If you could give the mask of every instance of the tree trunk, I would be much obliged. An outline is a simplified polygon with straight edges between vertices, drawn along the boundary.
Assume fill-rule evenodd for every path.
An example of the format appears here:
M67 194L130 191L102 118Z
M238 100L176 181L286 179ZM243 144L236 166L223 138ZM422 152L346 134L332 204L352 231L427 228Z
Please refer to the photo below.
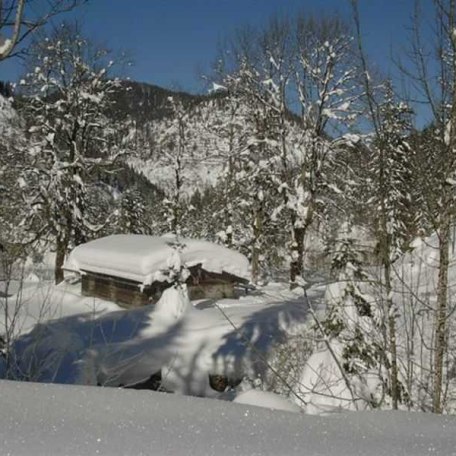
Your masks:
M225 228L226 238L225 243L226 247L231 248L233 247L233 238L232 217L232 212L230 208L227 208L225 212Z
M252 282L256 285L258 282L260 270L260 250L259 241L262 231L262 215L260 210L254 212L254 217L252 226L253 230L253 242L251 254L251 268Z
M446 338L447 304L448 277L449 255L450 228L450 220L447 214L439 232L439 268L437 298L437 305L435 317L434 361L433 413L442 413L442 396L443 374L443 367L444 357L447 350L447 342Z
M293 226L293 230L292 234L293 238L291 248L290 276L290 288L296 288L296 278L302 275L303 263L304 240L305 232L305 228L301 227L297 228Z
M391 265L389 259L384 261L383 270L384 268L384 273L385 287L387 296L386 300L388 329L388 342L391 359L391 388L392 406L394 410L397 410L400 397L399 383L398 378L397 349L396 322L395 308L391 296L392 287L391 284Z
M62 268L64 263L66 252L66 243L62 239L58 237L57 239L56 246L55 270L55 283L57 284L61 283L64 279L64 273Z
M290 288L292 289L296 287L295 281L297 277L302 275L303 269L304 242L307 231L313 221L315 200L315 191L313 194L303 225L295 228L296 218L292 217L292 222L293 226L292 230L293 242L291 248L290 278Z

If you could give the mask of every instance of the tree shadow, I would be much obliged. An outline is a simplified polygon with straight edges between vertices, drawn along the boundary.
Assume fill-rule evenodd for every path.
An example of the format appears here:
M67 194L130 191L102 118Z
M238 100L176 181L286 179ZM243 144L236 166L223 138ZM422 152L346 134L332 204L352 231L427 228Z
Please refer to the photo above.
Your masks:
M29 333L18 338L13 346L14 365L13 378L43 382L85 384L108 386L127 386L149 381L153 375L161 371L163 384L165 389L198 396L219 395L220 391L211 391L209 376L226 376L228 385L247 375L253 378L263 378L269 368L267 359L273 345L284 343L295 325L297 331L308 318L308 306L304 297L276 296L268 305L246 315L240 324L230 321L230 308L220 307L209 300L202 302L204 308L213 307L212 311L205 313L197 309L191 309L191 318L165 318L154 312L155 305L106 313L93 313L71 316L39 324ZM210 317L219 311L228 319L220 325L220 315ZM219 326L224 333L219 333Z
M303 324L308 319L308 308L307 301L303 298L295 301L277 302L249 315L242 324L223 337L224 342L213 355L214 371L231 378L247 375L257 378L263 378L269 368L267 358L272 347L276 344L284 343L289 335L291 327Z
M183 324L181 320L169 321L164 324L153 314L153 305L136 309L112 312L107 314L93 313L71 316L36 325L31 332L18 338L13 345L14 364L10 377L41 382L98 384L113 386L144 380L156 372L171 357L174 341L180 337Z

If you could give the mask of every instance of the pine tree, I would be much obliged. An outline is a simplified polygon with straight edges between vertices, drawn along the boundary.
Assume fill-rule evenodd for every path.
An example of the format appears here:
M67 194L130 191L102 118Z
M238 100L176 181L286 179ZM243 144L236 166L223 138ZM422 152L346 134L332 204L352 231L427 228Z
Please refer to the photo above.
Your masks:
M150 232L150 228L148 224L145 202L141 194L137 188L133 187L128 189L120 196L119 200L120 202L117 217L117 232L128 234L146 234Z
M377 372L383 361L383 354L380 321L369 296L361 288L366 285L368 276L363 267L361 254L351 233L349 224L344 224L341 228L338 236L330 250L332 258L331 263L332 273L337 276L337 281L329 287L326 318L321 323L326 335L339 341L343 347L341 365L347 374L361 379L365 377L368 372Z

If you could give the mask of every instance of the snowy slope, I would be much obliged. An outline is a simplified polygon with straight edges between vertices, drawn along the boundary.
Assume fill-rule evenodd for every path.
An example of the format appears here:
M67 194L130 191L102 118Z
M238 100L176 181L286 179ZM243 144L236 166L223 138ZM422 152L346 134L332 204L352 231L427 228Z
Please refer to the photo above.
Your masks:
M447 456L456 455L456 418L423 414L380 412L338 414L328 417L314 417L206 399L192 398L160 393L77 386L49 385L3 381L0 386L2 393L0 397L0 437L2 444L2 454L14 456L31 455L140 455L235 455L376 456L411 456L432 455Z
M219 180L228 162L230 155L238 157L240 153L246 149L248 143L247 138L252 136L252 126L247 120L248 109L241 105L237 107L234 113L228 102L223 99L212 99L208 99L194 106L185 120L185 149L180 157L181 191L187 195L192 195L197 189L201 191L216 184ZM138 172L143 174L155 185L171 195L175 189L175 176L177 147L173 147L171 155L164 144L164 140L175 127L171 126L168 118L152 121L148 126L152 142L149 146L139 151L141 155L130 158L128 164ZM300 128L291 122L289 126L292 142L298 144L302 139L302 132ZM234 143L230 145L229 133L231 125L236 132Z
M215 184L222 170L228 155L228 141L220 131L220 127L226 124L229 118L225 104L212 100L208 100L193 107L185 123L185 151L181 157L181 165L183 192L190 195L197 189L202 189ZM173 190L175 175L174 151L170 156L167 152L167 148L162 142L173 129L169 119L165 118L150 123L149 128L156 143L152 143L139 157L132 157L129 161L130 166L139 172L143 173L152 183L167 192Z

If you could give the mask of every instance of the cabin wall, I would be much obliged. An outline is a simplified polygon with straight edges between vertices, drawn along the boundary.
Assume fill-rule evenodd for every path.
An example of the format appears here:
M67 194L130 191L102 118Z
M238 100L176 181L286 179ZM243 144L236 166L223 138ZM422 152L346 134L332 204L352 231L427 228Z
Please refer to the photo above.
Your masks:
M201 264L199 264L189 268L190 276L187 282L190 299L194 300L203 299L212 299L235 298L235 285L245 281L223 271L221 274L215 273L202 269Z
M132 281L101 274L97 274L86 271L82 277L82 292L83 296L90 296L110 301L126 308L134 308L157 302L161 296L162 292L171 285L165 282L157 282L141 291L139 283ZM234 286L237 282L230 275L211 273L201 269L202 268L198 265L190 269L190 276L187 282L190 300L234 298L235 294Z
M149 299L148 295L140 291L137 283L124 281L121 282L116 278L108 276L94 275L87 273L82 276L82 292L83 296L88 296L95 297L113 302L127 308L139 307L149 303Z

